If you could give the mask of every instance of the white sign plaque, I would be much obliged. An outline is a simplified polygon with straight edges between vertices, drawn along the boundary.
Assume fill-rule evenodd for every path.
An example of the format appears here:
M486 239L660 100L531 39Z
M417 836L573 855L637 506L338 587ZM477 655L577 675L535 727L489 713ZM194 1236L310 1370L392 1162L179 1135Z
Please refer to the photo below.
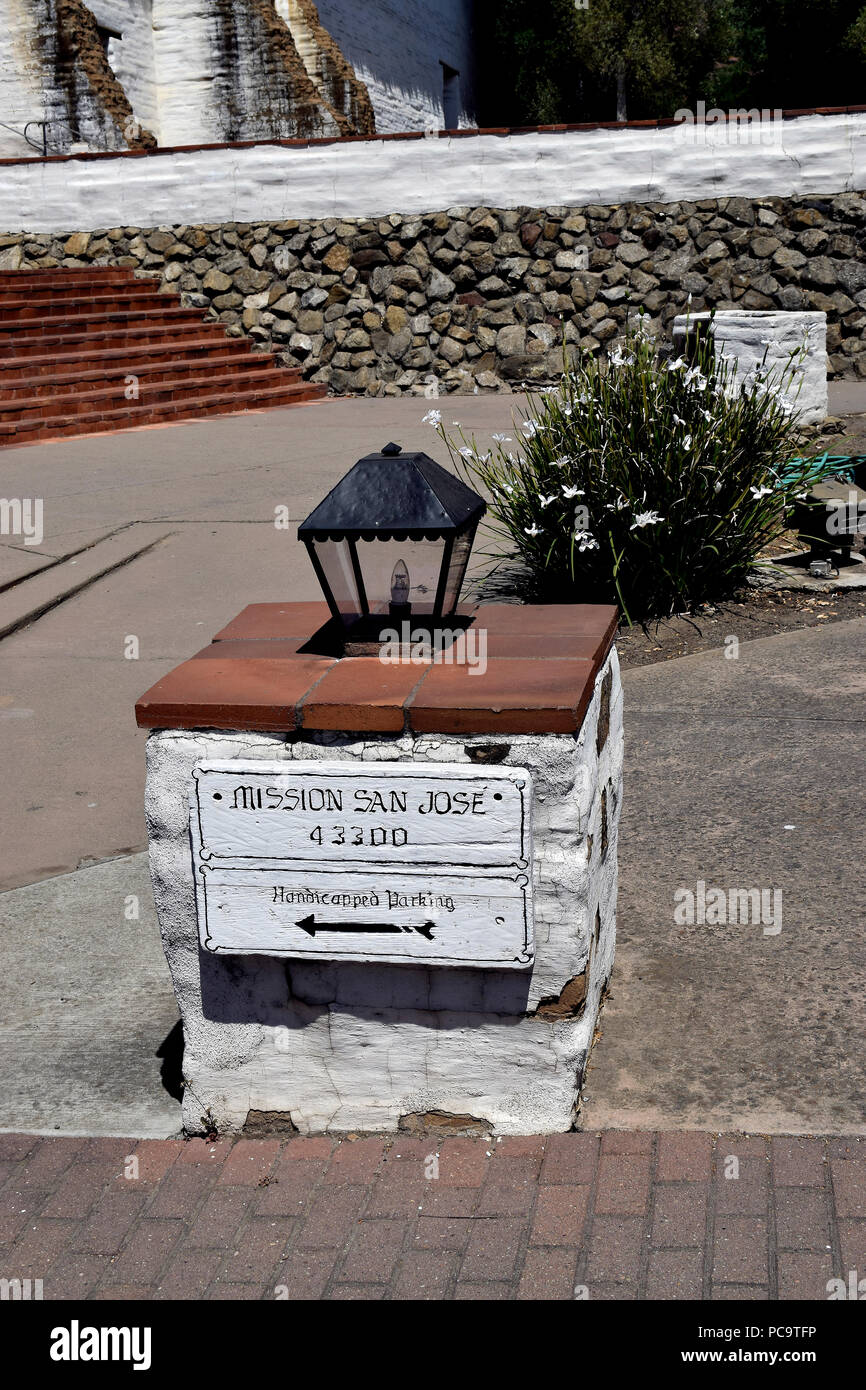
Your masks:
M531 776L525 768L435 764L328 762L269 762L239 759L203 762L196 767L190 805L200 941L209 952L323 959L526 969L534 958L532 911Z

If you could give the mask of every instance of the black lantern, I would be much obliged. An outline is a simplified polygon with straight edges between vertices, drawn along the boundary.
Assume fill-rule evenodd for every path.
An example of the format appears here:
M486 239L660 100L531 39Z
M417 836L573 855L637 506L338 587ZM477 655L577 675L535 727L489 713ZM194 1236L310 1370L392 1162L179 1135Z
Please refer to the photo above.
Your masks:
M370 626L373 619L420 619L429 625L455 612L477 526L487 507L481 496L422 452L403 453L399 445L387 444L381 451L361 458L299 527L298 536L306 546L331 612L345 627Z

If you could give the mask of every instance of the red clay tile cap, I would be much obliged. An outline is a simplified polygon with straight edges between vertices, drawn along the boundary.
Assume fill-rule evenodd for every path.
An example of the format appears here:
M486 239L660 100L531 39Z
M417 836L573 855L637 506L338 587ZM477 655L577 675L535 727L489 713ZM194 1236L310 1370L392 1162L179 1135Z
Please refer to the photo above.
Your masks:
M305 728L321 730L345 730L401 733L405 724L404 705L430 668L430 662L416 665L409 663L387 664L374 657L358 657L340 660L299 704L300 724Z
M288 732L298 728L399 733L406 727L417 732L460 733L578 732L589 701L597 671L607 656L616 631L617 611L609 605L528 606L501 604L481 604L471 625L478 642L467 650L472 661L413 663L386 664L373 657L334 658L304 654L302 648L327 612L323 604L251 604L221 631L218 640L163 678L142 697L136 708L137 722L144 727L250 729Z
M216 642L235 639L270 640L288 638L309 639L330 617L330 611L325 601L311 602L257 603L248 605L229 623L213 637Z
M293 730L297 724L296 705L334 663L329 659L294 654L283 656L227 656L207 650L177 667L145 693L136 705L136 718L140 726L152 728L208 728L283 732Z
M573 733L578 730L590 699L596 668L591 660L569 659L503 658L489 661L485 673L474 672L470 666L435 665L408 702L409 728L418 733Z
M618 620L617 609L611 605L590 604L530 605L499 603L482 603L476 608L474 628L487 628L489 634L519 633L527 635L594 634L613 640ZM551 650L548 654L552 656L565 654Z

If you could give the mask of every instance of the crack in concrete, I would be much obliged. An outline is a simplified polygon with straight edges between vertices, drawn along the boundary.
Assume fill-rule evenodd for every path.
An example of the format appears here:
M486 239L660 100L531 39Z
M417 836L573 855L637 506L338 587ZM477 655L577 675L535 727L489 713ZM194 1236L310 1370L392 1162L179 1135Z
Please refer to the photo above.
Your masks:
M155 539L137 551L124 557L72 588L52 597L0 629L0 642L24 628L32 626L42 617L81 593L85 592L106 577L125 567L161 544L175 533L168 533ZM24 578L31 579L39 577L55 566L47 566Z

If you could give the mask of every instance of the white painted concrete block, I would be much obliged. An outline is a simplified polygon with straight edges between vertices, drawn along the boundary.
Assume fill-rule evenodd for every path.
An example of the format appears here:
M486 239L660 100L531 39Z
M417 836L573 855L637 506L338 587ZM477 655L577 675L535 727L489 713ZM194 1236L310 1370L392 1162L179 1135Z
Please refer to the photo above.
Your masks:
M742 381L754 379L756 373L766 374L767 384L783 387L782 394L804 423L817 423L826 418L828 405L826 332L827 320L825 312L791 312L768 310L719 310L712 319L712 332L717 354L727 360L734 369L731 389L736 390ZM680 315L673 320L674 351L679 354L685 346L687 327L709 323L711 316L707 311L688 316Z

